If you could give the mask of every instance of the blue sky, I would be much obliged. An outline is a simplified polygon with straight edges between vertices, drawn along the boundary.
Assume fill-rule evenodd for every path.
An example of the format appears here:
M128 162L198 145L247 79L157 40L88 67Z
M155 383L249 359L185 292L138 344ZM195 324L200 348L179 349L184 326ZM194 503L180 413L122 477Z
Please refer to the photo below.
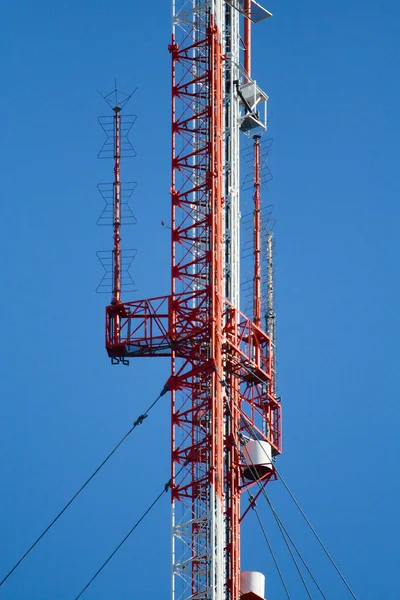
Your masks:
M139 156L124 165L126 179L139 182L132 205L139 224L125 232L128 246L139 249L133 269L138 298L163 294L169 291L169 234L159 221L169 219L170 149L170 65L167 47L170 36L170 2L155 0L148 8L137 2L16 2L5 5L0 23L2 144L1 288L3 292L0 465L2 488L0 504L0 579L163 387L168 375L168 360L143 361L126 368L111 367L104 349L104 307L109 298L93 293L102 275L94 252L111 247L111 232L95 225L103 206L95 184L112 179L111 164L95 158L104 138L96 118L108 110L96 90L111 91L114 76L125 92L139 86L130 108L139 116L131 138ZM269 95L269 134L275 139L269 161L274 176L267 198L275 207L279 390L284 399L284 454L278 466L361 600L398 600L399 541L398 484L398 319L399 127L399 23L397 2L388 0L379 6L369 0L335 3L270 1L274 18L256 27L253 74ZM1 589L4 600L72 600L169 478L168 396ZM87 592L84 598L170 598L170 506L166 497ZM348 597L304 527L280 484L273 484L269 491L280 515L331 599ZM267 572L267 600L284 599L265 544L251 517L243 527L242 567ZM288 578L293 597L306 597L290 566L266 506L258 506Z

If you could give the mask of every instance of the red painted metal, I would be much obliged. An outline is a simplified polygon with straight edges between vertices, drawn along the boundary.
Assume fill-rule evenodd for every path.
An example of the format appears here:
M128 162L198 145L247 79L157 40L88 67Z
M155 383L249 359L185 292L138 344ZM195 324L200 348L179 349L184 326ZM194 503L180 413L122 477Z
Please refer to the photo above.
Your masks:
M221 34L210 15L204 33L181 35L179 43L173 38L169 47L172 60L172 170L171 199L171 294L161 297L122 303L120 299L120 282L118 278L119 234L116 190L114 228L114 283L113 300L106 310L106 346L109 356L117 362L128 358L168 356L171 361L171 374L168 383L171 394L172 429L172 499L193 518L186 521L192 537L190 569L193 596L206 597L207 589L201 589L203 572L208 568L205 557L199 555L197 541L200 527L196 518L201 507L207 510L211 487L215 492L223 509L224 529L224 546L225 598L240 600L240 495L255 483L245 478L246 465L241 450L246 440L256 438L270 442L274 454L281 452L281 407L275 395L272 342L261 327L260 206L259 141L255 140L255 231L254 320L250 319L224 297L224 180L223 57ZM263 484L276 477L273 468L258 479ZM116 161L115 180L119 182L119 166ZM249 60L250 42L246 54Z
M196 553L200 530L195 518L210 511L211 489L215 490L222 508L224 493L224 390L219 374L223 371L222 339L223 319L222 287L223 283L223 173L222 71L223 65L221 35L210 16L206 33L195 42L190 35L178 45L173 38L170 48L173 68L172 99L173 108L172 141L172 279L170 333L172 344L171 376L172 398L172 498L180 503L182 513L192 518L192 559L191 563L192 595L207 593L205 573L210 568L206 556Z
M120 170L121 149L120 144L120 106L114 107L115 132L114 139L114 217L113 221L114 233L113 266L113 293L112 304L119 304L121 299L121 238L120 234L121 224L121 193Z
M241 595L241 600L263 600L265 599L261 597L253 592L248 592Z
M246 433L256 432L258 436L269 441L278 454L281 450L281 406L275 395L273 360L271 340L262 329L221 296L216 299L216 304L222 307L222 329L218 339L222 340L221 349L226 366L218 368L215 360L201 351L208 345L213 325L208 314L209 296L200 290L195 293L186 293L124 303L117 306L109 305L106 310L106 347L110 357L117 358L171 356L180 365L178 370L176 364L169 383L171 389L183 389L187 384L191 388L194 384L191 379L204 371L209 374L214 371L227 381L230 402L226 410L239 410L241 417L241 426L235 425L235 431ZM114 327L116 314L120 324L117 331ZM231 391L237 388L235 395Z
M170 335L175 344L172 349L172 495L194 519L202 504L205 511L212 485L222 505L224 476L223 387L219 375L223 369L222 343L223 221L222 140L222 65L221 36L211 17L205 36L194 43L190 36L178 46L174 39L170 48L173 66L173 126L172 188L172 313L170 323ZM200 593L201 573L208 568L203 557L196 556L195 541L199 526L193 522L192 527L193 550L192 573L192 593ZM196 105L193 101L193 90L198 90ZM197 131L196 144L192 131Z
M254 224L254 268L253 291L254 296L253 300L254 322L259 328L261 324L261 308L262 303L261 294L261 209L260 186L260 141L259 136L254 136Z

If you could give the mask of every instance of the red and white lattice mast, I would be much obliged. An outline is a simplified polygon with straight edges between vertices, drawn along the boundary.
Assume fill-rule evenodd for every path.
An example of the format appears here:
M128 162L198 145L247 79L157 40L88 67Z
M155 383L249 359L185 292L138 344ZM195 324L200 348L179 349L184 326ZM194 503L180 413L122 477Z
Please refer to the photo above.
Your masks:
M249 507L240 506L241 493L256 484L256 497L267 482L275 478L273 459L281 449L280 405L275 393L274 345L261 324L260 208L259 165L255 169L255 214L256 229L254 255L254 316L248 317L240 312L240 135L261 135L266 129L266 95L250 76L251 23L272 16L263 8L251 0L174 0L173 5L173 32L169 49L172 59L172 80L171 293L157 298L127 302L115 301L106 309L106 347L113 362L126 361L130 357L168 356L171 360L171 375L167 384L171 393L172 481L172 580L173 600L255 600L264 596L261 574L249 572L240 575L240 526ZM115 270L114 289L119 287Z

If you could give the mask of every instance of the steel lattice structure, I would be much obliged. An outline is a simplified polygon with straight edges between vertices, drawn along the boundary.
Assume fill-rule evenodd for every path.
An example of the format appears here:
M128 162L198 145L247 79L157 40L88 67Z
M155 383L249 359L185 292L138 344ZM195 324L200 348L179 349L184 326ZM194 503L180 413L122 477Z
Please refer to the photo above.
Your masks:
M113 301L106 310L106 348L113 362L125 361L130 357L168 356L171 360L171 376L167 384L171 392L172 526L172 587L174 600L233 600L258 598L251 589L243 589L240 580L240 526L245 513L240 513L241 492L258 482L265 484L276 477L272 461L281 450L281 405L276 395L274 341L262 328L261 312L259 136L266 130L266 96L251 78L250 67L251 22L269 17L270 13L251 0L174 0L173 5L173 33L169 47L172 67L171 293L157 298L122 303L118 292L120 288L118 264L114 265ZM254 315L251 319L240 311L240 132L255 137L254 202L255 233L254 242ZM267 280L272 285L272 243ZM116 231L114 256L117 261L119 239ZM244 30L245 48L241 50L241 26ZM255 460L259 447L265 456ZM265 321L271 323L273 305Z

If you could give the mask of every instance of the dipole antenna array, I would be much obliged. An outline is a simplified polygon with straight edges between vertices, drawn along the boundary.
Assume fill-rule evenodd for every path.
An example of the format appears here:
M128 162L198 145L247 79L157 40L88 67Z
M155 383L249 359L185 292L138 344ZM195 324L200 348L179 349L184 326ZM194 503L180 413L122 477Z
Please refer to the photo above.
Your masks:
M121 302L122 287L127 292L135 291L135 285L130 273L130 267L136 254L136 250L132 249L122 251L121 244L121 226L135 224L136 220L134 216L129 203L136 187L136 182L121 182L121 158L135 157L136 153L129 139L129 134L136 120L136 115L126 115L121 112L134 93L127 94L118 90L115 82L114 89L108 94L102 96L112 110L112 115L102 116L98 119L106 138L97 157L112 159L114 164L114 177L112 183L102 183L98 184L99 191L103 198L105 205L97 224L113 226L113 251L98 251L97 255L104 269L104 275L97 289L100 292L111 293L111 304L115 305Z

